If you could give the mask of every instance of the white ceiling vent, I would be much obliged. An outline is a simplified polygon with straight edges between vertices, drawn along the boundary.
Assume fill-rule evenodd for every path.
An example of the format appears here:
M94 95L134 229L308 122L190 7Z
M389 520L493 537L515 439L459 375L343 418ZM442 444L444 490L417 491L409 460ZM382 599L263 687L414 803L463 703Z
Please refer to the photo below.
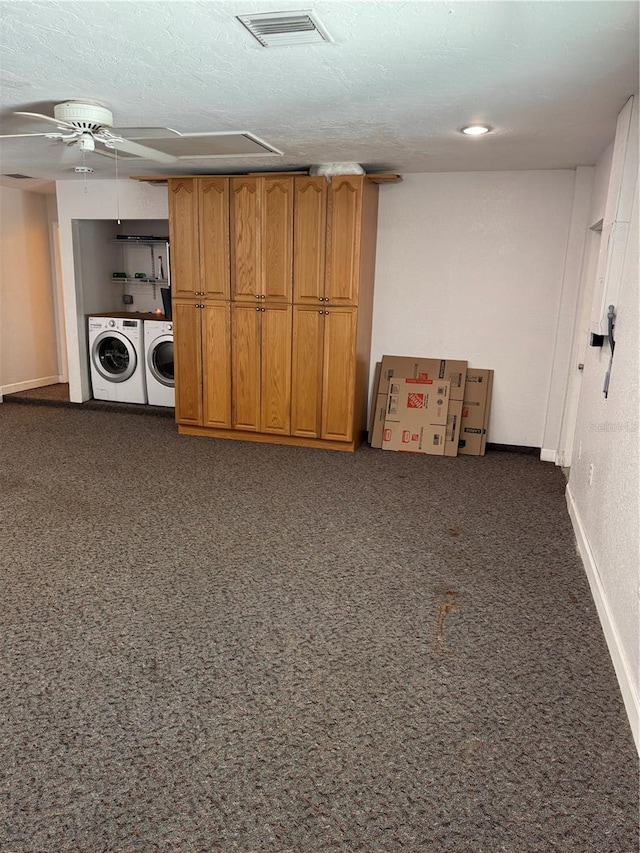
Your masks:
M296 11L294 12L277 12L238 16L239 20L260 43L263 47L283 46L332 42L331 38L312 12L308 11Z

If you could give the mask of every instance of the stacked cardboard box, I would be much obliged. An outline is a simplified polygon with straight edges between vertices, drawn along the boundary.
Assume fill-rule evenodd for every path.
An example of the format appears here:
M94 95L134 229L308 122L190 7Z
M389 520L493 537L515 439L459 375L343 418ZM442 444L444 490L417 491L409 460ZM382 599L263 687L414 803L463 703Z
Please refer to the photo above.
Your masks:
M467 372L458 452L464 455L484 455L485 451L493 381L493 370L485 369L469 368Z
M445 380L415 379L394 379L390 379L382 443L382 449L444 456L446 427L450 388L450 382Z
M414 451L434 453L438 455L455 456L459 451L468 455L483 455L485 450L493 371L468 368L466 361L386 356L376 366L374 381L375 396L372 403L369 430L369 441L372 447L388 449L400 449L390 446L399 442L407 449L407 445L430 447ZM410 387L415 391L420 383L443 388L446 381L448 388L444 422L440 411L437 421L428 405L416 406L410 410L409 401ZM404 433L405 443L399 440L399 426L402 422L401 413L407 425ZM432 431L433 427L444 428L444 441L434 441L438 430ZM387 427L394 438L384 441ZM418 422L422 425L422 440L414 437L419 435ZM407 384L402 384L399 380L412 380ZM431 438L425 440L427 432Z

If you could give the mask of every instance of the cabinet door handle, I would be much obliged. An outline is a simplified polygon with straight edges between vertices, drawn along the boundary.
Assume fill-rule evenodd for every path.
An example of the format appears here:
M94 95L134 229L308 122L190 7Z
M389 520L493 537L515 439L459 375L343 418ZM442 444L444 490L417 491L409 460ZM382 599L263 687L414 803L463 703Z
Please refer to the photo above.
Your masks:
M258 313L261 309L258 305L255 309Z

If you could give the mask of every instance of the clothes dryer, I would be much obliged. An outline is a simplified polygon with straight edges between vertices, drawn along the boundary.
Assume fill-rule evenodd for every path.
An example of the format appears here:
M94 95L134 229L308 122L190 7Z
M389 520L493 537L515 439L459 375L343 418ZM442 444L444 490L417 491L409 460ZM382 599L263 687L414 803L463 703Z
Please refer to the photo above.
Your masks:
M89 316L88 321L90 372L94 399L130 403L147 403L144 357L144 335L143 320L118 317L105 317Z
M145 364L148 402L150 405L175 407L174 352L173 323L165 320L144 320L145 346Z

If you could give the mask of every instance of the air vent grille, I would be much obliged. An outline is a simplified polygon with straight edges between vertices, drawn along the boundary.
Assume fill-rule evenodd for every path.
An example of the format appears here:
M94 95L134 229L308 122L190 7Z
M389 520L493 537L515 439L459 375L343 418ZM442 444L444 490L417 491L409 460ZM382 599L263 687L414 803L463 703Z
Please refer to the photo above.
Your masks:
M238 16L238 20L244 25L263 47L284 46L317 43L325 43L333 41L313 13L305 11L295 12L281 12L267 13L243 16Z

